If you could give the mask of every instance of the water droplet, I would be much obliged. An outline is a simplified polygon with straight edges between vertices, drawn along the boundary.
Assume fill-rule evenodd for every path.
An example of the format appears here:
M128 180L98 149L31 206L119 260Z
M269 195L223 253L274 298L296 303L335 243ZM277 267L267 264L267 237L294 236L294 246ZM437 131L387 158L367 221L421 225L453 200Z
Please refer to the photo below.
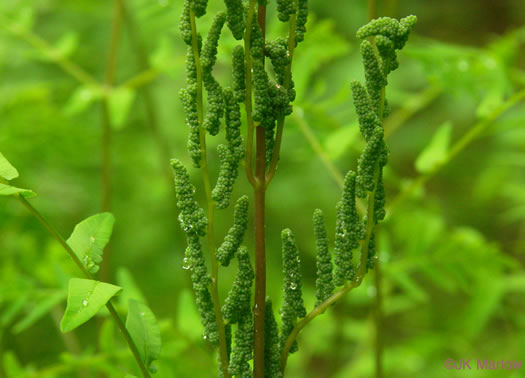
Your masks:
M85 308L88 304L88 300L85 299L82 301L82 304Z
M290 285L290 289L295 290L297 289L297 284L294 282L293 281Z
M207 335L203 335L203 339L206 340L208 338Z
M183 260L183 266L182 266L184 270L188 270L191 269L192 266L189 258L187 257L186 256Z

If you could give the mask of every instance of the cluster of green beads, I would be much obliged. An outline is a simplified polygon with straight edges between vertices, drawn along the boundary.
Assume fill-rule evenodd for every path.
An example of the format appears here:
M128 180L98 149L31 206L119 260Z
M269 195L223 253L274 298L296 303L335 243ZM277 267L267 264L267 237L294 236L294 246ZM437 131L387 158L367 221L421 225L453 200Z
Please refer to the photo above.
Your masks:
M232 323L237 323L237 328L235 334L235 343L231 354L231 358L229 368L229 373L236 376L245 377L249 377L251 372L249 361L253 358L253 320L251 310L251 292L254 275L246 247L241 247L237 253L237 258L239 262L238 272L235 280L222 308L222 312L225 319Z
M230 261L241 245L247 228L248 218L248 206L249 202L247 196L242 196L237 201L234 212L234 224L233 224L220 247L218 248L216 256L218 261L224 266L229 266Z
M267 297L265 307L264 350L264 359L265 363L264 376L266 378L280 378L282 375L280 368L279 332L273 309L272 300Z
M282 244L282 251L283 273L284 276L283 287L284 298L280 313L281 313L282 326L280 342L281 349L283 348L287 339L294 327L297 319L306 316L306 311L302 296L302 289L299 252L296 244L294 235L290 229L284 229L281 234ZM290 353L294 353L298 349L296 341L290 349Z
M357 81L351 83L352 94L361 132L365 140L366 144L357 164L357 174L351 171L345 176L343 194L336 207L336 229L334 255L335 268L332 274L333 267L329 250L323 216L321 210L315 210L313 219L317 250L317 273L316 288L317 306L328 299L336 286L340 286L356 278L352 251L359 246L359 241L365 240L367 217L360 221L356 207L356 197L364 198L369 194L369 202L373 200L373 224L385 219L385 192L383 180L383 167L387 164L388 151L384 141L384 131L382 121L388 111L384 91L389 73L399 67L395 51L402 48L406 42L410 31L417 20L415 16L410 16L398 21L391 18L382 18L372 21L358 30L357 37L362 38L361 49L366 81L366 87ZM375 236L372 231L368 244L366 270L373 268L375 260ZM369 41L367 37L374 37L374 41Z
M316 240L316 252L317 250L316 259L317 272L316 287L316 306L323 302L330 297L334 289L333 275L332 273L333 267L330 254L323 212L319 209L316 209L313 216L314 232Z

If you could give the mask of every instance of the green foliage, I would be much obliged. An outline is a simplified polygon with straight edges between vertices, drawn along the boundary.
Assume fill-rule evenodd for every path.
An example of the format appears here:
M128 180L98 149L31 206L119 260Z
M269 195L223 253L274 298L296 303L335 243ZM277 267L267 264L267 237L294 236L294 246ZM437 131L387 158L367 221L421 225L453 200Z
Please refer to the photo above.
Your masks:
M83 264L87 271L93 274L99 271L104 249L109 242L112 233L115 220L114 216L110 213L100 213L92 216L77 224L67 242Z
M60 324L60 328L62 332L68 332L73 330L86 322L98 313L101 308L114 296L118 294L123 288L103 282L87 279L72 278L69 282L69 285L66 310Z
M153 373L157 371L157 367L151 364L160 357L161 347L161 341L160 328L154 315L147 305L131 298L128 303L128 315L126 321L126 326L139 352L141 359L147 368Z

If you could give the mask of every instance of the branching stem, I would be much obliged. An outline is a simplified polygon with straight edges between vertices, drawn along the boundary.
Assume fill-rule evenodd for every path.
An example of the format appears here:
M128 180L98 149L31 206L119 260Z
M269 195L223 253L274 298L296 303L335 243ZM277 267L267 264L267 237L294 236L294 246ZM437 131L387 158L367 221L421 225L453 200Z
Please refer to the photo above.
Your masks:
M250 0L246 25L246 29L244 37L245 55L245 73L246 87L245 108L247 120L247 135L245 161L245 170L247 178L251 185L255 188L256 184L255 178L253 172L253 150L254 128L255 128L252 111L253 107L252 102L252 69L251 46L251 41L252 27L255 11L255 0Z

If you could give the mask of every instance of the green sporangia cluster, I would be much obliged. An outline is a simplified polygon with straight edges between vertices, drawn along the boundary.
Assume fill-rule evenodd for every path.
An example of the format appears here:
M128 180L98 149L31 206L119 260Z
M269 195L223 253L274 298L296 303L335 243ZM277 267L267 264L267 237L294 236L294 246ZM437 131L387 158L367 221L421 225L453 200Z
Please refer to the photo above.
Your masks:
M359 246L358 240L364 239L364 230L356 208L356 175L353 171L349 171L345 177L342 197L336 207L336 233L335 238L334 261L336 265L334 272L334 282L336 286L341 286L347 281L351 281L355 275L355 271L352 260L352 250Z
M242 314L245 310L249 310L250 306L251 289L254 277L254 273L250 261L246 247L242 246L237 250L237 258L239 265L237 275L235 280L222 308L222 311L224 319L228 320L230 324L234 324L238 322Z
M200 57L200 60L203 72L203 83L208 95L207 101L208 105L207 112L203 122L203 128L207 130L213 136L218 134L220 126L221 120L224 114L224 101L223 90L219 83L212 75L212 69L216 62L217 48L222 29L226 21L226 12L218 12L214 19Z
M177 199L177 205L180 210L179 219L181 227L186 234L190 236L202 236L206 235L207 219L202 208L200 208L194 197L195 192L195 188L190 182L189 175L185 168L180 161L174 159L170 162L174 170L175 182L175 188Z
M279 332L278 327L273 310L272 300L267 297L265 307L265 336L264 340L265 346L264 350L265 352L265 369L264 374L265 378L278 378L283 376L280 370L280 360L279 337Z
M316 297L317 299L316 306L323 302L331 296L334 290L333 275L332 271L333 267L329 249L327 235L323 213L320 209L316 209L313 216L314 232L316 240L317 262Z
M183 165L177 160L172 160L171 164L174 170L175 178L175 188L177 199L177 205L180 210L179 221L184 232L186 233L188 246L185 252L185 263L184 267L191 270L191 278L197 306L204 329L203 336L215 345L218 340L217 325L212 300L208 287L211 283L211 279L207 271L204 257L200 241L200 237L206 235L207 220L202 209L198 205L194 197L195 189L190 182L189 176Z
M191 279L196 301L197 308L201 318L201 323L204 325L203 338L208 340L215 345L218 343L218 333L215 313L213 304L210 293L208 288L211 283L211 279L207 271L199 237L195 235L187 236L188 245L184 255L187 260L186 268L191 269Z
M253 352L253 320L251 310L251 293L254 275L247 249L244 247L240 247L237 252L237 257L239 264L237 276L222 308L222 313L225 320L228 320L230 324L237 324L234 340L235 342L232 350L229 370L230 374L242 377L247 377L251 376L251 370L249 362L252 358Z
M227 22L228 26L232 33L235 39L242 40L245 29L244 8L242 0L225 0L226 11L227 17Z
M234 224L229 230L222 244L218 249L216 256L218 261L224 266L228 266L231 260L242 244L243 238L247 228L248 218L248 206L249 202L247 196L242 196L237 201L234 212Z
M360 130L366 142L365 148L358 160L357 173L350 170L345 177L342 197L336 207L336 226L334 254L335 267L332 274L333 267L329 250L322 210L315 210L313 219L317 250L316 306L327 300L332 294L335 287L344 285L362 277L357 276L353 261L353 250L359 247L361 241L365 244L369 224L367 215L360 219L356 206L356 197L364 198L368 195L369 210L373 216L372 226L385 218L385 191L383 181L383 167L387 164L388 151L384 141L384 133L382 120L387 114L384 88L387 84L387 75L398 67L396 51L403 47L416 20L415 16L410 16L399 21L391 18L383 18L372 21L357 31L358 38L374 37L373 41L366 39L361 43L361 51L365 73L366 86L355 80L351 85L354 104L358 118ZM370 232L366 250L360 253L366 253L366 268L359 268L365 272L374 267L376 248L373 227Z
M280 21L285 22L289 22L290 18L291 15L296 13L297 12L297 8L294 0L277 0L277 5L278 17Z
M300 262L299 252L295 241L295 237L290 229L286 229L281 232L282 246L283 273L284 277L283 286L283 295L284 293L283 303L280 311L282 323L282 328L280 340L280 345L282 349L286 341L293 329L298 318L303 318L306 314L306 310L304 306L301 289L302 285L301 281ZM298 350L296 341L289 352L293 353Z

